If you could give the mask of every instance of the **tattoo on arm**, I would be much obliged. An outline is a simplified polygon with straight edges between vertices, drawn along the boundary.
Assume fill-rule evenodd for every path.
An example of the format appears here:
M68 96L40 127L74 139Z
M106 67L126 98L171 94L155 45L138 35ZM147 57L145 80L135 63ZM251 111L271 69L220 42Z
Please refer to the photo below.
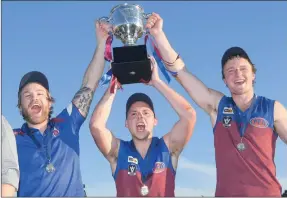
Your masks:
M82 87L75 95L73 99L73 101L74 105L78 108L82 115L85 117L88 115L89 109L93 98L94 92L91 88L86 87Z

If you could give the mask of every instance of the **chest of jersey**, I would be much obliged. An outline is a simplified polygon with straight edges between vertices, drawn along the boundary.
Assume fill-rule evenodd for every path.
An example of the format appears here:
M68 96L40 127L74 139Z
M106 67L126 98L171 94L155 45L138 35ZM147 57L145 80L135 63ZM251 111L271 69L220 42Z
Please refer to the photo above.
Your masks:
M214 141L216 161L217 171L217 181L216 196L255 196L274 195L278 192L279 186L275 174L274 155L277 136L276 132L274 132L274 119L273 115L274 107L274 101L263 97L257 97L253 104L244 112L240 111L231 98L225 97L221 100L218 109L217 121L214 130Z
M120 154L118 160L117 168L114 177L116 182L117 192L117 196L141 196L145 195L152 196L174 196L174 186L175 172L172 167L170 154L162 139L154 138L148 151L145 157L146 158L142 158L132 145L128 142L121 142Z

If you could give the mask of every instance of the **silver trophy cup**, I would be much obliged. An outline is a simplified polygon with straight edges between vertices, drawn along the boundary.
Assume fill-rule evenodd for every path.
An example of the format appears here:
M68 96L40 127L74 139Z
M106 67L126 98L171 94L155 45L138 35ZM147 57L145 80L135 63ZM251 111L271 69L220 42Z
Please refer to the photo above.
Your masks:
M135 45L138 39L142 37L142 35L146 32L144 27L145 25L144 21L145 22L151 14L145 14L143 8L138 5L134 4L130 4L124 3L126 4L121 4L116 6L111 10L110 15L109 17L102 17L98 20L101 22L107 23L111 25L112 33L117 39L121 40L124 45Z
M113 60L111 64L112 68L112 73L118 80L122 84L128 84L145 82L149 82L151 78L151 63L147 53L146 45L136 45L137 40L143 36L147 32L145 28L145 23L148 18L151 14L145 14L143 8L138 5L134 4L129 4L125 3L114 7L111 11L109 17L101 17L99 20L100 23L106 23L110 28L110 33L114 35L118 39L126 46L122 47L117 47L113 48Z

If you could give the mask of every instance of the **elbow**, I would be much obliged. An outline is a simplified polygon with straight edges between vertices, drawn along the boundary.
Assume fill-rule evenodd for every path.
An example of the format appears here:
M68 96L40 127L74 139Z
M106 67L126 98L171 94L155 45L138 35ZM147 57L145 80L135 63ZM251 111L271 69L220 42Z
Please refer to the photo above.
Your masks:
M89 123L89 128L91 132L95 129L97 125L95 121L92 119L91 119Z
M197 116L196 113L196 112L190 105L190 107L185 110L187 111L185 111L183 116L182 117L183 119L187 121L187 122L191 124L195 124Z
M93 121L90 121L89 126L90 132L93 133L98 133L96 132L101 130L102 127L103 129L103 126L97 122Z
M104 125L105 126L103 123L105 123L100 119L98 118L101 118L101 114L95 113L95 111L91 118L89 124L89 128L91 132L100 128Z

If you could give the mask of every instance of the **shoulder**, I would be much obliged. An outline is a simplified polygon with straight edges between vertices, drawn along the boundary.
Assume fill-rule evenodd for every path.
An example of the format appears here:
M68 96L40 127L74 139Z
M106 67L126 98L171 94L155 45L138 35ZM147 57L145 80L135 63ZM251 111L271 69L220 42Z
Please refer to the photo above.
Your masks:
M162 136L164 137L153 137L153 138L155 142L155 146L160 148L160 149L165 151L169 151L169 149L167 145L167 139L164 138L167 136Z
M81 114L79 110L73 102L70 102L55 118L62 121L59 123L65 123L70 122L71 124L75 124L80 126L84 122L86 118Z
M22 136L25 134L22 130L21 128L15 128L14 127L13 132L15 136L21 135Z
M263 96L257 96L256 104L256 108L255 111L260 111L265 112L269 114L272 114L273 116L274 110L275 107L275 110L278 102L273 99L268 98Z
M26 140L26 136L27 136L25 132L20 128L15 128L14 127L13 132L15 139L17 145L20 146L19 144L24 141L25 138Z
M218 106L218 110L219 114L221 112L228 111L232 111L232 101L233 101L232 97L227 96L223 95L219 102Z
M58 118L59 117L68 117L75 116L75 115L79 116L81 115L79 110L76 105L72 102L71 102L63 109L62 110L56 117Z
M276 100L263 96L257 96L257 102L262 103L274 103L275 101Z
M130 148L132 144L132 140L128 141L120 139L117 139L118 143L119 141L119 146L120 150Z

